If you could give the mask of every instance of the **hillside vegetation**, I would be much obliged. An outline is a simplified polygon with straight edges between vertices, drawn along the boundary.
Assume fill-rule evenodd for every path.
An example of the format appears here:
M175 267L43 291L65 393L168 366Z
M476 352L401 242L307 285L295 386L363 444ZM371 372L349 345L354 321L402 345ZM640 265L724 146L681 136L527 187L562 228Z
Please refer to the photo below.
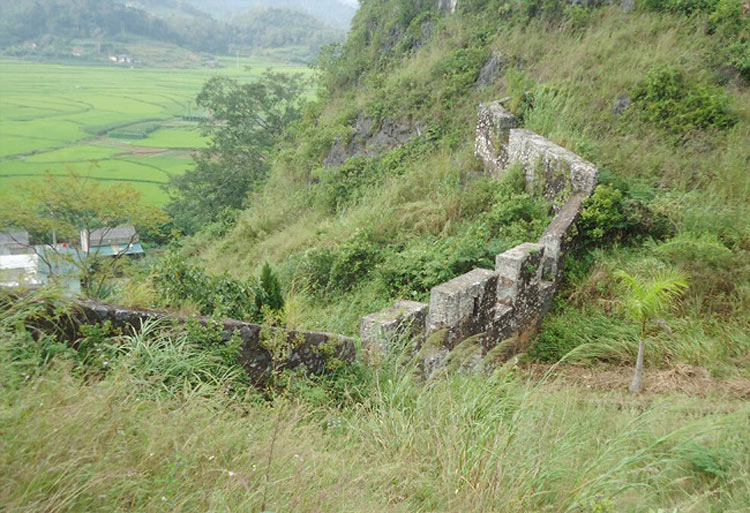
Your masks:
M518 243L535 239L546 224L546 210L510 176L500 181L484 177L472 151L478 104L506 97L506 105L522 118L525 126L582 155L601 168L601 184L580 221L583 235L567 265L565 289L530 352L537 359L554 361L583 343L577 357L624 363L632 361L635 346L631 325L618 311L614 269L648 272L655 267L675 266L689 274L690 290L669 322L675 334L672 340L656 333L652 364L683 362L720 371L747 373L750 227L750 181L746 178L750 153L750 94L747 87L748 21L737 1L687 6L650 1L627 13L615 6L588 10L532 3L464 2L456 15L438 16L432 2L372 2L363 4L346 44L320 57L321 98L310 105L279 154L273 173L232 227L213 227L186 244L186 250L211 270L245 278L255 274L265 260L275 264L287 289L292 324L356 334L360 317L400 298L425 300L432 286L479 266L491 266L495 254ZM364 124L371 134L396 123L415 136L390 152L367 151L332 167L322 164L332 150L362 138ZM502 71L483 88L476 83L483 67L494 55Z
M155 0L139 2L121 2L117 0L51 0L42 4L28 0L13 1L2 0L0 4L3 14L0 24L0 50L7 55L45 57L74 57L85 60L105 60L112 54L132 54L137 64L152 64L135 49L143 45L158 48L165 44L200 52L215 54L246 54L264 50L284 48L292 59L310 61L324 45L343 40L347 26L341 26L341 19L335 29L327 23L328 18L316 17L300 5L261 6L249 3L233 17L221 20L214 17L215 10L208 9L211 5L190 4L168 0Z
M750 54L750 21L738 0L642 0L629 9L614 5L593 8L534 0L460 0L456 14L439 13L434 0L363 0L345 44L328 47L316 64L319 95L302 107L283 85L217 80L214 99L220 107L211 148L216 152L192 192L196 202L213 202L201 229L115 291L123 303L267 321L293 328L322 329L356 336L361 317L400 298L426 300L433 286L476 267L491 268L496 254L519 243L537 239L551 216L545 202L525 190L519 168L499 178L487 176L473 153L478 105L499 98L531 129L597 164L601 182L579 220L579 235L566 263L563 287L541 330L515 357L481 373L447 372L425 381L409 344L380 357L363 347L355 364L334 366L328 376L316 377L275 369L263 389L252 388L240 365L241 347L210 328L147 323L123 334L107 326L85 326L74 345L49 328L71 317L71 304L46 290L20 298L0 293L0 502L10 511L322 511L646 513L745 512L750 506L750 202ZM663 275L686 276L689 288L655 326L638 326L622 307L623 292L617 277ZM279 137L277 151L251 168L231 164L256 150L251 145L232 153L227 140L258 141L258 117L242 115L276 94L270 113L291 122ZM634 364L641 336L647 346L644 395L630 395L615 377ZM231 177L245 168L245 197L215 195L214 173L231 192Z

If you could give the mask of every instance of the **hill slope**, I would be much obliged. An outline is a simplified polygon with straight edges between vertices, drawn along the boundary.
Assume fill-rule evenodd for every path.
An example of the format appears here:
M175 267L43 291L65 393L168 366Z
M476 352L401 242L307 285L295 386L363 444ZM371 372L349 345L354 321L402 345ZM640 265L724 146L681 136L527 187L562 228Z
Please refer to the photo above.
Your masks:
M650 1L626 13L617 6L588 9L527 3L510 8L499 2L461 2L456 15L439 14L435 2L380 1L362 4L342 53L321 58L324 89L281 152L271 178L227 236L193 246L207 267L244 277L254 274L265 259L276 263L291 295L294 323L356 334L360 317L400 298L424 300L432 286L478 266L491 266L495 253L538 235L546 214L515 185L480 177L473 150L477 106L502 97L527 127L595 162L602 171L602 183L583 222L590 236L580 242L567 274L567 289L532 351L540 359L554 359L585 341L591 351L604 351L610 361L629 362L633 352L627 318L609 312L618 295L613 270L647 271L654 266L679 266L691 275L691 292L672 321L680 328L684 345L653 354L654 361L724 366L713 358L717 353L739 356L750 347L744 333L748 323L750 226L750 191L745 174L750 155L750 96L747 85L748 20L735 0L703 5L688 16L678 4Z

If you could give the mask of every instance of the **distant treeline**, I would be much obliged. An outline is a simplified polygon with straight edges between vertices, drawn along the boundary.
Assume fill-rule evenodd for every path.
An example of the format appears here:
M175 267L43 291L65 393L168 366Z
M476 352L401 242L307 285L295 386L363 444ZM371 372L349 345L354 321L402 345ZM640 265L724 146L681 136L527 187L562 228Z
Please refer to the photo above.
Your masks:
M18 53L35 51L40 47L50 46L78 39L88 39L101 43L124 40L136 37L171 43L193 50L221 54L231 53L237 48L276 48L288 46L303 46L313 53L323 45L342 40L346 34L341 30L331 28L307 13L287 9L257 8L225 21L219 21L182 3L167 11L171 3L163 2L161 11L148 12L135 2L126 4L113 0L0 0L0 48Z

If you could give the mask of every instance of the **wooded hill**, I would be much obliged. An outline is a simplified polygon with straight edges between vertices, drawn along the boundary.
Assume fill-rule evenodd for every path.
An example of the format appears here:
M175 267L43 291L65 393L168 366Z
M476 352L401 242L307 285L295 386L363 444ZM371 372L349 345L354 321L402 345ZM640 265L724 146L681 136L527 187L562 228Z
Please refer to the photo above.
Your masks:
M96 56L113 44L137 40L149 40L177 45L195 51L222 54L294 46L300 58L311 59L323 45L343 40L346 29L333 28L311 14L292 5L283 8L259 7L248 8L242 13L220 21L189 3L170 0L148 0L124 3L117 0L53 0L41 3L30 0L2 0L1 4L3 15L0 24L0 48L11 55L30 55L69 56L73 48L89 42L97 48Z

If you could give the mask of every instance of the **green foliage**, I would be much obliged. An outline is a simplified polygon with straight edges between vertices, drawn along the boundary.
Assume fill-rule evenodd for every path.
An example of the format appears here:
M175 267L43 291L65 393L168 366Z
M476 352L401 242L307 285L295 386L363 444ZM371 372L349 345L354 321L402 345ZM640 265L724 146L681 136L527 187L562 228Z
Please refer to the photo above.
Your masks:
M335 251L325 247L311 250L305 254L300 272L316 295L325 295L349 291L359 283L367 279L375 264L381 260L381 250L368 233L361 232L356 234L339 245Z
M280 312L284 307L284 300L278 278L269 264L265 262L262 268L259 280L259 286L256 292L255 301L255 305L256 311L262 312L264 307L269 309L273 312Z
M541 330L534 340L528 352L529 356L535 360L553 363L559 361L575 349L585 344L601 343L618 338L633 338L636 334L634 328L620 318L607 313L598 306L594 305L586 305L582 308L575 308L574 305L559 301L555 308L554 312L545 319ZM600 359L607 361L606 357Z
M578 224L578 231L585 244L603 244L615 242L637 242L646 237L661 239L670 234L671 230L668 219L651 205L648 197L644 197L631 189L626 184L604 183L598 186L591 197L586 199Z
M276 146L287 126L299 118L304 101L302 94L306 85L300 74L293 75L274 72L269 69L253 82L242 84L228 77L214 77L206 83L196 99L197 105L211 112L211 118L203 124L204 134L211 137L210 145L198 155L196 168L181 175L172 177L170 183L172 199L167 208L178 226L188 233L194 232L203 224L217 220L217 215L228 207L237 209L243 207L249 196L266 178Z
M253 281L246 281L233 279L226 275L220 276L211 276L197 266L189 264L184 257L175 252L170 252L152 267L152 281L162 304L168 307L178 308L187 303L195 306L201 314L216 317L226 317L241 320L261 321L261 311L256 305L256 296L258 292L258 285Z
M676 237L660 244L655 249L656 255L674 264L687 273L694 288L697 287L700 292L705 294L731 291L737 283L741 283L748 275L746 252L734 253L721 242L716 235L706 233L699 235L688 233L682 233Z
M687 461L695 472L710 479L727 479L731 477L730 470L736 455L725 447L709 447L692 441L679 448L677 452Z
M642 326L642 337L645 333L646 324L662 315L666 312L688 287L687 276L682 272L673 268L660 268L652 270L648 278L643 276L630 274L623 270L616 271L615 276L619 281L622 292L622 306L634 322Z
M634 102L638 108L643 119L660 127L680 141L687 137L691 131L710 128L720 130L732 127L738 120L731 108L729 98L725 92L718 87L688 79L680 70L665 66L652 68L647 73L646 78L633 92Z
M443 58L436 63L433 69L433 73L435 77L443 80L449 84L444 93L447 98L455 98L460 92L464 91L473 85L477 79L482 66L486 61L489 55L485 48L472 48L459 48L451 53L447 53Z
M701 12L709 12L714 9L720 0L643 0L643 6L647 9L655 11L663 11L688 15Z

